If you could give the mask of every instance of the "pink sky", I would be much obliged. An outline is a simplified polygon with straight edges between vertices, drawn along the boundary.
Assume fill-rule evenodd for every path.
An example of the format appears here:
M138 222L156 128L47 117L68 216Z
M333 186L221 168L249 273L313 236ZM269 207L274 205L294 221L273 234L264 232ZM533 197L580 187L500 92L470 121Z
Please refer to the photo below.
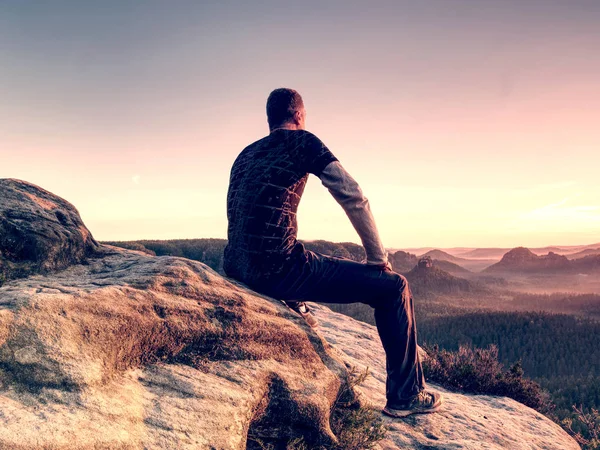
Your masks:
M37 184L75 203L95 237L102 240L162 238L226 237L225 200L230 167L240 150L268 133L264 108L269 91L282 85L298 89L305 98L308 129L319 136L360 184L370 201L386 247L533 246L600 242L600 58L600 3L592 1L430 0L420 2L307 2L290 6L281 3L183 2L177 10L152 2L137 6L117 1L95 5L65 1L50 7L41 2L3 2L0 8L0 100L0 177L20 178ZM341 209L313 176L299 209L300 238L359 241Z

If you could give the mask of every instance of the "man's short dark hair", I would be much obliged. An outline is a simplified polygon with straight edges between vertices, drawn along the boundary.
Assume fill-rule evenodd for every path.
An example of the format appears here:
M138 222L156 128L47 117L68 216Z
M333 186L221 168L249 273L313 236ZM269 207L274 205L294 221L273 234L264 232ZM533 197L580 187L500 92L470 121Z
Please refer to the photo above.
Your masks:
M298 92L292 89L286 88L279 88L272 91L268 98L266 108L269 127L272 129L281 126L293 118L295 112L304 106L302 98Z

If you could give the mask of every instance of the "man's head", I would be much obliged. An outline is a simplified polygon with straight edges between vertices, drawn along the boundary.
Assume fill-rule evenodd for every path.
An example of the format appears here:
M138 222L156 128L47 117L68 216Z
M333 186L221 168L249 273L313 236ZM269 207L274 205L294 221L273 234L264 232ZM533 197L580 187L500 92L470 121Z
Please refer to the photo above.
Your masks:
M269 127L271 131L277 128L300 129L305 129L305 120L306 114L302 98L298 92L292 89L286 88L279 88L272 91L268 98L266 108Z

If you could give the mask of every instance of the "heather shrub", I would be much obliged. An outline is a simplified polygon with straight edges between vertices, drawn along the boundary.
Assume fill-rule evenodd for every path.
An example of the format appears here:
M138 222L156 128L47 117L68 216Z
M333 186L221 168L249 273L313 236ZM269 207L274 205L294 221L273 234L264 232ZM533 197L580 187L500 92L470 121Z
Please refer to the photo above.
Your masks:
M582 406L578 407L573 404L574 416L575 417L563 419L562 425L585 450L593 450L600 449L600 412L593 408L587 411Z
M429 356L423 363L424 373L427 379L450 389L470 393L503 396L509 397L538 411L545 414L552 414L553 406L547 393L535 382L524 377L520 361L514 364L506 370L498 360L498 349L494 344L485 349L460 346L458 351L453 352L439 349L438 346L424 347Z

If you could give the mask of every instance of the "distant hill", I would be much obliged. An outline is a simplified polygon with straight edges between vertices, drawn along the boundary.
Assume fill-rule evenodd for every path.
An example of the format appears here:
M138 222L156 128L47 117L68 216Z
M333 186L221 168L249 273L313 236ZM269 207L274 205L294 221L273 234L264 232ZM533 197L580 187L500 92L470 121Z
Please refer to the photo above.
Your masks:
M546 274L550 273L563 274L574 274L578 273L587 274L600 272L600 255L592 255L570 261L566 256L550 252L547 255L539 256L528 249L523 247L518 247L507 252L499 262L485 269L483 272L488 273L527 273Z
M534 253L540 255L544 255L551 252L567 256L574 253L583 251L591 249L597 249L600 245L600 244L594 244L590 245L564 246L553 246L538 248L529 248Z
M435 260L452 262L456 264L460 264L463 262L469 262L466 259L454 256L444 251L437 249L433 249L419 256L421 257L428 256Z
M201 238L196 239L156 240L122 241L103 242L111 245L141 251L159 256L177 256L199 261L204 263L221 274L223 274L223 251L227 243L227 239ZM314 241L302 241L306 249L328 255L350 259L356 261L364 260L365 254L363 247L357 244L347 242L337 243L321 240Z
M577 273L586 274L600 274L600 255L591 255L571 261L571 263Z
M510 250L509 248L476 248L463 253L456 255L462 258L475 259L494 259L499 260L506 252Z
M589 248L591 249L587 249L579 251L575 253L565 254L565 256L571 260L578 259L588 256L596 255L600 255L600 248Z
M553 246L553 247L531 248L529 248L530 251L539 256L545 255L549 253L563 254L565 252L571 251L568 249L564 249L559 247Z
M429 256L435 261L437 262L437 267L452 273L462 273L475 271L475 273L491 265L498 261L498 259L469 259L461 257L458 257L444 251L437 249L433 249L421 255L421 257Z
M407 272L417 265L418 259L416 255L400 250L396 252L388 254L388 258L394 270L401 273Z
M545 256L538 256L529 249L522 247L518 247L506 253L499 262L485 269L483 272L487 273L508 272L549 272L564 271L569 269L569 260L565 257L552 252Z
M366 257L364 249L362 246L357 244L348 242L336 243L324 240L314 240L312 241L301 241L307 250L309 250L326 255L350 259L357 262L362 261Z
M423 247L417 248L404 248L392 250L391 251L401 250L418 255L424 255L433 251L440 251L448 255L464 259L487 259L499 261L511 248L506 247L502 248L491 247L489 248L479 248L459 247L445 248ZM595 250L600 249L600 242L595 244L577 245L557 245L542 247L529 247L529 250L538 255L544 255L551 252L567 256L579 252L590 249ZM430 255L434 259L439 259L450 260L446 257L442 258L439 254ZM451 261L454 262L463 265L458 261Z
M158 256L168 255L179 256L203 262L218 272L222 274L223 250L227 242L225 239L215 239L205 238L203 239L154 240L148 240L117 242L103 242L112 245L141 251ZM357 244L348 242L340 243L320 240L316 241L303 241L306 248L323 254L347 258L358 262L364 260L365 255L363 247ZM547 258L547 256L540 257L525 249L529 254L523 257L531 261L523 264L524 269L520 269L510 257L508 262L494 264L488 267L484 272L492 273L497 272L548 271L547 267L534 258ZM434 267L455 274L465 274L471 270L480 270L482 264L488 262L483 260L469 261L465 259L464 266L448 261L434 258ZM402 251L398 251L389 255L390 261L395 271L402 273L410 272L417 264L419 258L414 254ZM590 255L575 260L570 264L565 265L564 271L576 273L594 273L600 270L598 266L599 255ZM553 253L554 257L568 259ZM439 256L444 256L445 252L439 251Z
M410 271L417 265L419 258L414 254L403 251L397 251L397 252L389 254L389 259L395 271L401 273L405 273ZM434 266L451 273L462 274L470 273L469 270L459 265L449 261L437 259L433 259Z
M399 251L399 250L417 255L419 255L434 249L434 247L421 247L417 248L408 248L394 249L390 251Z
M595 249L600 246L597 244L592 245L563 246L559 245L534 248L529 248L530 251L539 256L545 255L551 252L561 255L567 256L574 253L578 252L582 252L591 249Z
M471 273L471 271L460 265L450 261L435 259L433 259L434 266L452 274L466 274Z
M224 274L223 269L223 251L227 243L227 239L201 238L199 239L152 240L126 241L111 241L102 243L130 249L141 251L159 256L175 256L182 257L202 262L221 274Z
M433 267L421 267L417 265L410 271L404 274L409 282L413 292L417 294L454 294L474 291L476 288L472 283L465 279L454 276L439 268L434 263Z

